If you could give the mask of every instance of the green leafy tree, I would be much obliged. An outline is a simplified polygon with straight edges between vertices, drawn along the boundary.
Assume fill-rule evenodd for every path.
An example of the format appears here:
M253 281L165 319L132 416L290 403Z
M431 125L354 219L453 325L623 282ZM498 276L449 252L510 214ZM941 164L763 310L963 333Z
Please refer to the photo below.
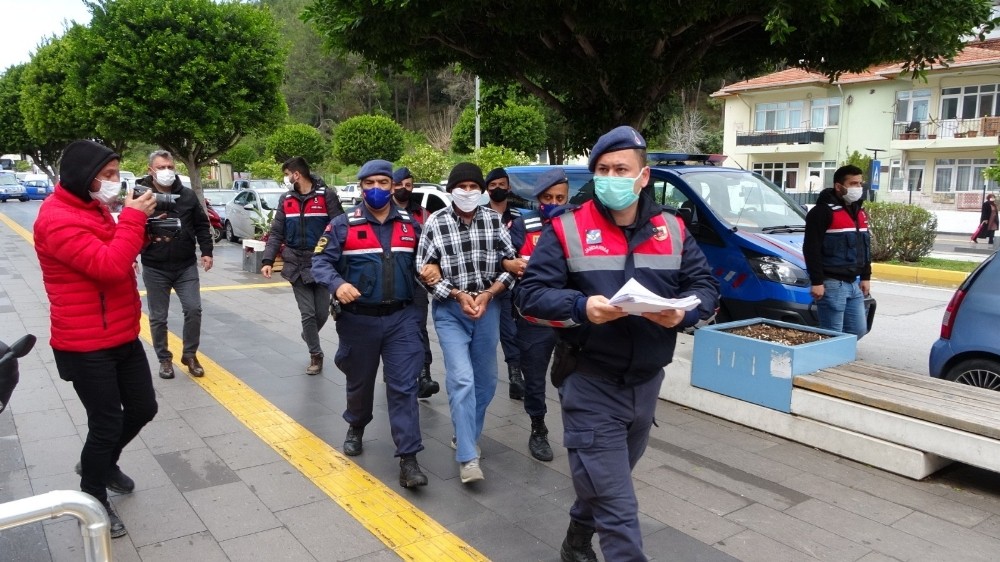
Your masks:
M327 155L328 149L325 139L316 129L308 125L300 123L285 125L279 128L266 139L266 153L280 163L294 156L302 156L312 167L321 164Z
M412 152L399 159L398 166L406 166L413 175L415 181L437 183L444 177L449 170L451 164L448 157L428 144L415 146Z
M863 154L856 150L849 154L846 160L842 162L842 165L852 165L856 166L862 170L867 177L869 173L872 161L872 157Z
M259 159L260 155L254 147L247 143L242 142L227 151L219 157L219 161L227 162L232 165L233 171L240 172L248 171L251 163Z
M53 167L57 164L63 142L39 142L28 132L20 106L22 95L22 80L27 64L9 67L0 78L0 153L25 154L31 156L34 162L43 168L50 178L55 179L57 170Z
M98 133L107 137L136 139L157 144L170 151L191 170L192 187L200 191L200 167L234 146L243 135L269 131L285 117L286 107L280 92L284 54L275 21L267 10L248 3L233 2L217 3L210 0L97 0L89 4L93 14L87 39L87 51L94 68L86 91L90 105L105 107L94 115Z
M404 136L402 127L390 118L376 115L359 115L343 122L335 129L334 154L341 162L351 165L359 165L371 159L397 160L403 155Z
M332 46L344 52L357 52L382 67L423 71L454 62L488 81L503 83L512 80L574 123L582 141L590 142L614 125L629 124L641 129L671 93L706 77L733 71L750 77L782 61L830 74L861 70L873 64L903 60L909 69L921 70L958 52L970 31L982 25L991 30L991 0L912 0L904 3L881 0L801 0L794 2L734 2L727 0L686 1L681 9L667 9L662 2L651 0L605 3L597 10L592 3L561 0L540 3L488 2L385 0L373 3L350 0L314 0L305 13Z
M283 178L283 174L281 169L281 165L271 160L260 160L249 164L248 168L253 178L264 179L274 179L280 182Z
M481 146L488 144L502 145L521 152L535 153L546 147L546 125L544 116L538 108L517 103L508 99L500 106L482 110L480 118L480 128ZM454 130L452 141L454 150L459 153L471 153L475 145L475 111L474 104L467 107L461 114Z
M488 171L498 167L503 167L519 165L526 165L531 163L532 158L526 154L503 146L491 145L487 145L473 152L468 160L477 165L484 171Z

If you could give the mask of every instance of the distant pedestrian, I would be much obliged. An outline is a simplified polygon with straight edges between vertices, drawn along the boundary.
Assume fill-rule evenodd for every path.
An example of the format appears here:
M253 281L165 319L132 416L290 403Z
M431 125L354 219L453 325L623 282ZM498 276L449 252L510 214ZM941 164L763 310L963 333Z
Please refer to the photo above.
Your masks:
M87 415L88 430L77 471L81 475L80 489L100 501L108 512L112 539L128 533L108 499L107 488L120 493L132 492L136 483L117 466L122 450L158 412L149 364L139 336L141 308L135 263L146 240L146 221L157 207L151 190L134 199L130 188L117 222L107 208L117 202L121 188L119 173L120 156L107 147L88 140L70 142L61 155L61 177L53 195L43 202L34 225L34 240L51 314L51 346L60 378L71 382Z
M300 312L302 329L301 336L308 348L311 360L305 371L307 375L317 375L322 371L324 355L321 346L319 334L328 318L331 299L329 291L314 279L311 272L313 252L320 237L332 219L344 212L338 197L318 176L311 175L308 163L301 157L294 157L284 162L282 169L286 185L291 187L290 191L281 195L268 235L267 243L263 255L261 271L265 278L271 278L274 260L280 251L284 263L280 276L291 283L296 302Z
M988 194L982 206L979 226L972 237L972 242L977 243L979 238L987 238L990 245L994 243L995 232L998 228L998 211L993 194Z
M423 449L417 399L418 377L424 353L412 303L417 284L414 258L421 228L409 214L392 203L392 164L384 160L370 160L362 166L357 175L364 200L348 214L339 216L330 223L315 249L313 272L317 281L333 294L342 311L335 321L340 342L335 361L346 376L347 405L343 416L349 425L343 448L345 455L356 456L362 454L364 429L373 419L374 392L380 360L383 366L390 429L400 463L400 486L407 488L426 485L429 481L417 463L416 454Z
M859 339L867 333L867 319L864 306L865 297L870 294L871 263L870 240L867 215L862 208L863 194L863 171L856 166L847 165L835 170L834 186L821 192L814 207L807 213L803 249L803 253L811 283L811 295L816 303L820 328L856 335Z

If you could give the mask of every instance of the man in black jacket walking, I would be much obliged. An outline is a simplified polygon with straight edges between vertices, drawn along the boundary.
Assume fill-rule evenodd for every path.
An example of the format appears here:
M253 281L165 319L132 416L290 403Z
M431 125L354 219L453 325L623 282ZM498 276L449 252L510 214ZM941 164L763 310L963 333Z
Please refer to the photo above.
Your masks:
M167 345L167 319L171 289L177 293L184 314L182 363L192 376L201 377L205 373L196 356L200 341L201 317L200 283L195 243L201 250L200 262L206 273L213 266L213 243L208 216L195 192L184 187L176 173L174 159L170 152L158 149L149 155L149 175L137 181L138 185L152 188L158 193L175 195L176 199L165 217L180 219L180 231L149 232L149 243L141 254L143 269L142 273L147 293L147 303L154 350L160 363L159 376L165 379L174 378L173 357Z

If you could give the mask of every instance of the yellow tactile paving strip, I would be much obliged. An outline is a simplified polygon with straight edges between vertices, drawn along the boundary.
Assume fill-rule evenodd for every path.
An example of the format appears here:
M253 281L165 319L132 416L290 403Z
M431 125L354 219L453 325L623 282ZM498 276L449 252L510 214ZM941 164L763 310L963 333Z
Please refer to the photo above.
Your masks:
M200 360L206 376L192 379L253 432L288 461L404 560L417 561L484 561L488 559L383 483L295 421L209 357L201 353ZM33 235L0 212L0 221L33 245ZM147 315L142 314L140 337L151 344ZM168 333L168 346L176 350L184 346L176 334ZM203 286L202 290L226 290L250 288L246 284L212 288ZM256 288L272 286L272 282L252 285Z

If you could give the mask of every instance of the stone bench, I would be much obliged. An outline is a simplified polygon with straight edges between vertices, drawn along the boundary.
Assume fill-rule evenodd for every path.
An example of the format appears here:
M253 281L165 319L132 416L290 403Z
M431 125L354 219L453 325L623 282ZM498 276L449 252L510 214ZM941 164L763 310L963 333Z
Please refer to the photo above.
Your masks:
M939 461L928 462L928 474L947 463L943 459L951 459L1000 473L1000 393L909 373L891 368L855 361L841 366L819 370L812 374L794 377L791 407L791 414L873 437L940 457Z

